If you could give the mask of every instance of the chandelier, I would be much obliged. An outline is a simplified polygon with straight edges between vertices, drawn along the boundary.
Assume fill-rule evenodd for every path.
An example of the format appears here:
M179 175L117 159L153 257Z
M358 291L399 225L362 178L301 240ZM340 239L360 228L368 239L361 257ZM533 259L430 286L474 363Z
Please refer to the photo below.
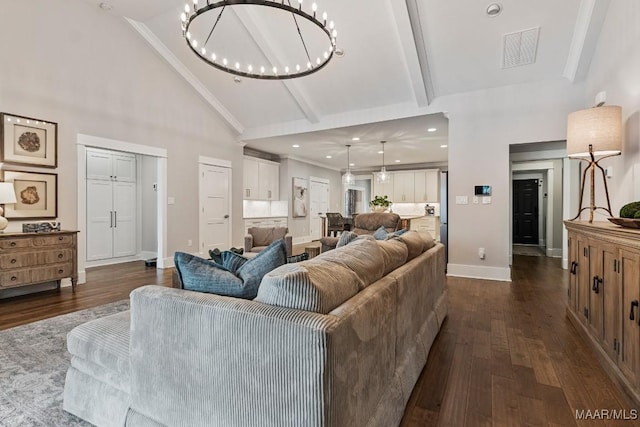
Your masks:
M206 3L199 7L198 0L193 0L184 6L184 10L181 14L182 30L183 36L189 47L201 60L214 67L228 73L243 77L259 79L277 80L297 78L312 74L326 66L332 58L336 47L337 32L333 21L327 21L327 11L318 17L318 5L312 2L310 12L303 9L303 0L223 0L215 2L208 0L199 0ZM253 62L241 62L239 57L231 57L230 53L222 52L222 44L229 40L220 40L214 44L214 31L221 21L226 8L241 7L246 5L272 8L280 12L291 14L300 43L300 57L290 63L272 64ZM314 44L318 51L309 52L310 48L300 28L301 22L311 24L304 29L316 28L322 38L326 37L326 48L319 48L319 43ZM291 5L292 1L297 3L297 8ZM292 39L297 36L292 33ZM283 44L289 40L282 40Z
M350 149L351 145L346 145L347 149L347 168L346 172L342 177L342 182L345 187L347 187L355 184L355 175L352 174L350 168L351 164L350 163Z
M382 166L380 172L376 173L376 182L381 184L385 184L389 182L390 178L389 172L388 174L385 167L384 154L384 145L387 141L381 141L382 147Z

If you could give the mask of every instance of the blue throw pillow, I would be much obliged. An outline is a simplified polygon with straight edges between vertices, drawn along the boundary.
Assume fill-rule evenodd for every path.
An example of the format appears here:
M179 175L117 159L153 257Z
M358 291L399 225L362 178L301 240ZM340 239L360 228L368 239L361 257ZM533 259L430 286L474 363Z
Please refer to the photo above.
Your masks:
M386 238L388 240L392 238L401 236L402 235L408 231L407 229L400 229L402 230L398 230L392 233L389 233Z
M187 253L179 252L175 252L174 259L177 273L183 285L184 289L201 292L213 293L221 295L234 296L242 295L243 281L222 266L217 264L213 261L204 259Z
M380 226L373 234L373 237L377 240L385 240L387 237L389 233L386 230L384 226Z
M357 238L359 236L355 233L350 231L348 232L344 232L341 234L339 239L336 245L336 248L344 246L348 244Z
M246 297L252 299L256 297L260 283L264 275L287 262L287 249L284 239L279 239L272 243L259 253L254 258L250 259L239 268L237 272L238 276L243 282L248 295L253 295Z
M238 254L231 251L225 251L221 253L222 257L222 266L229 271L235 275L236 275L240 267L246 263L248 259Z

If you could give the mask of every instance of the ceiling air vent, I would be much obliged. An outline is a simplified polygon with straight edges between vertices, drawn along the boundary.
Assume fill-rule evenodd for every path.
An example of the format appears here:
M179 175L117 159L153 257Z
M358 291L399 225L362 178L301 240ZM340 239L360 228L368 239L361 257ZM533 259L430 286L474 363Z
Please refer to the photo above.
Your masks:
M503 59L502 68L509 68L531 64L535 62L538 42L538 38L540 27L530 29L503 35Z

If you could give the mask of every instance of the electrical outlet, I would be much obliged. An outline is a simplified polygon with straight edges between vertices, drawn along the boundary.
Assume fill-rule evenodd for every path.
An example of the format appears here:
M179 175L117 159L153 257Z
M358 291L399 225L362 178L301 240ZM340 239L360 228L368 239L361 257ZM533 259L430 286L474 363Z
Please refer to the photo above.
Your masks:
M190 238L187 242L187 246L190 247L193 245L193 242Z
M478 251L479 258L482 260L484 260L486 256L485 250L486 249L481 247Z

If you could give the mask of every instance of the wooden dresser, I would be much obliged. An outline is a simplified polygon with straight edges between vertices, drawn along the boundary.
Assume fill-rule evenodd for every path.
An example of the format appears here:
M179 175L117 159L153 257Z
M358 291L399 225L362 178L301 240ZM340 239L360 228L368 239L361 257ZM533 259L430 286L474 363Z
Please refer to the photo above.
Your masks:
M640 230L619 227L608 222L565 221L569 240L569 280L567 315L578 331L593 348L601 363L609 374L636 402L640 402Z
M77 267L77 231L60 231L58 232L34 233L0 233L0 291L13 288L46 282L57 281L59 288L62 278L70 278L74 292L77 285L78 272Z

